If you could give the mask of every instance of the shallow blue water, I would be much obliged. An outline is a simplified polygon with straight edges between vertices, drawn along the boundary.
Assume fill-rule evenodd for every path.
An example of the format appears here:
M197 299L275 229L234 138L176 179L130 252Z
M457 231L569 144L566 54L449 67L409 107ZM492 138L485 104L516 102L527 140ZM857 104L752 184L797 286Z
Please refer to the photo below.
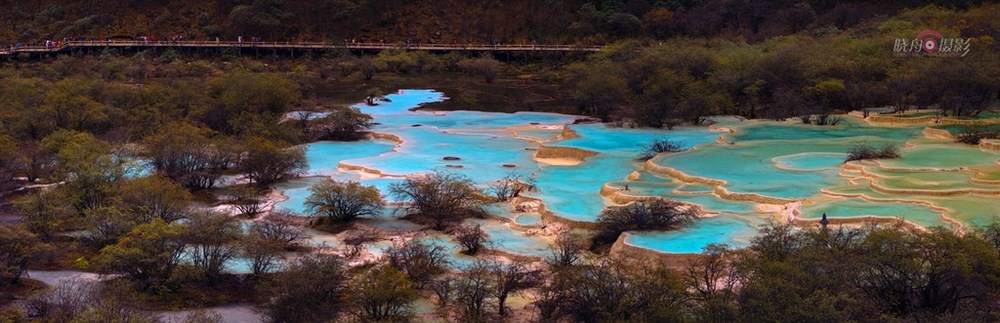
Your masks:
M537 226L542 224L542 220L540 215L536 214L522 214L515 219L515 223L520 225L529 226Z
M902 146L905 140L920 137L920 128L881 128L850 124L833 127L808 126L789 124L760 123L748 126L733 138L735 145L710 145L697 150L677 154L656 160L658 164L674 168L690 175L723 180L727 182L726 188L735 193L754 193L772 197L795 199L804 199L818 194L822 188L841 184L845 181L838 177L837 159L856 141L866 141L876 146L892 143Z
M545 201L547 208L559 215L573 220L584 221L595 221L598 215L607 203L598 193L605 183L624 180L630 172L642 167L642 162L635 160L643 146L662 138L667 138L681 143L687 148L714 140L718 134L705 128L679 128L675 130L615 128L600 124L571 125L571 127L580 137L552 143L551 146L573 147L598 152L599 155L588 158L581 164L574 166L543 166L536 179L540 191L529 193Z
M467 221L467 223L481 225L481 229L488 235L488 241L486 245L490 248L492 248L519 255L543 257L549 254L550 243L546 239L536 236L532 236L520 231L512 229L508 224L485 220L474 220Z
M753 203L724 200L713 194L710 186L682 183L642 171L643 165L634 159L643 146L657 139L668 138L698 149L657 158L654 162L692 175L724 180L729 191L793 199L808 199L820 196L820 189L845 185L847 180L839 175L845 152L853 141L868 141L876 145L887 143L900 144L921 136L919 127L890 128L870 127L850 118L836 128L783 123L724 121L739 124L737 133L724 135L733 145L713 143L720 134L703 127L684 127L673 130L615 128L600 124L567 125L581 137L552 142L545 145L578 148L599 153L574 166L540 165L531 158L538 143L511 137L508 127L520 126L522 135L549 139L559 133L558 127L542 128L546 125L570 124L576 116L545 113L493 113L469 111L435 112L410 110L423 104L447 99L441 93L430 90L407 90L387 96L391 101L374 106L360 105L355 106L376 119L373 131L392 134L402 139L403 144L379 140L351 142L321 142L307 145L307 157L310 162L309 175L324 175L340 180L354 180L376 187L386 194L389 184L402 181L398 178L382 178L337 169L341 163L379 170L385 174L403 176L442 170L467 176L481 188L511 172L535 179L537 189L527 194L544 200L547 209L559 216L578 221L594 221L609 202L598 193L605 183L619 188L628 182L631 194L661 196L699 205L720 216L696 220L691 227L676 232L631 234L628 241L640 246L667 252L697 252L708 243L727 243L741 247L755 232L762 216ZM933 211L919 206L878 205L837 201L804 207L804 216L808 218L825 211L842 216L853 214L890 215L904 212L914 222L930 225L941 222ZM545 239L529 236L497 221L481 222L498 249L522 255L544 255L548 246ZM304 178L277 185L290 198L277 206L302 213L309 186L319 178ZM933 166L952 165L948 157L935 155L927 148L903 149L904 159L886 162ZM515 214L506 208L491 207L491 211L523 225L541 225L540 216ZM965 148L948 148L976 160L989 161L996 154L975 152ZM443 237L434 237L436 241L454 248L454 243ZM632 171L639 171L640 178L630 181L624 180ZM388 218L383 225L390 229L399 224ZM460 160L443 160L448 155Z
M304 204L310 193L309 188L316 183L324 179L324 177L307 177L303 178L289 180L275 185L276 189L281 190L287 199L275 204L275 209L285 209L304 216L313 216L307 210ZM390 184L401 182L401 178L364 178L359 176L355 173L338 173L333 179L340 181L358 181L362 184L368 186L373 186L382 193L384 199L391 201L391 196L387 196Z
M664 252L675 253L700 253L705 246L715 243L724 243L736 248L743 247L749 244L750 240L756 233L756 229L763 221L753 216L722 215L715 217L698 219L689 227L675 231L663 232L631 232L624 242L632 245Z
M824 213L830 218L847 218L869 216L891 218L901 218L925 227L949 225L941 217L941 213L923 205L886 202L874 202L858 199L836 199L815 205L805 206L800 209L802 213L801 217L807 219L820 219Z
M338 173L338 166L341 161L349 160L380 155L391 152L395 145L393 142L381 140L361 140L363 141L347 142L321 141L305 145L306 158L309 163L309 168L306 175L334 175Z

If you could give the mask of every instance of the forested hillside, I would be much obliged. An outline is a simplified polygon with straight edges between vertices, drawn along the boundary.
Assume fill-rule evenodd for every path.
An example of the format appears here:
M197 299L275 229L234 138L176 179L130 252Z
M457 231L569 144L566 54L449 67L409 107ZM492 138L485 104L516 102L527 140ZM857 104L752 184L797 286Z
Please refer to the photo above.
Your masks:
M903 136L948 131L923 125L868 132L844 114L903 112L914 119L952 119L963 123L996 122L1000 79L1000 4L977 1L527 0L285 0L127 1L3 0L0 10L0 45L77 37L225 39L260 37L265 41L500 43L601 44L596 53L427 51L397 46L382 50L262 50L255 46L186 49L169 43L27 51L0 56L0 322L161 322L157 315L190 312L184 322L222 322L201 310L241 308L267 322L395 322L418 321L497 322L996 322L1000 315L1000 217L987 224L997 193L986 193L1000 178L993 153L968 144L1000 138L997 127L963 127L953 140ZM836 188L872 187L873 199L856 198L860 204L927 209L929 227L917 230L921 215L898 214L900 222L851 210L830 214L832 219L876 218L884 224L799 229L822 219L801 217L800 208L855 200L840 191L815 188L821 198L794 201L768 196L775 187L804 191L807 180ZM627 243L625 232L687 230L703 219L732 217L753 224L766 221L742 246L706 242L701 254L654 250ZM750 183L796 174L754 190L729 190L711 167L692 182L652 172L661 152L723 167ZM932 28L946 39L968 41L967 51L954 55L900 55L898 48ZM763 121L721 123L774 126L773 140L742 140L739 125L721 136L704 129L721 115L802 122L810 125ZM580 140L561 147L592 158L546 158L531 132L552 137L553 149L575 133ZM600 202L589 223L559 216L557 204ZM87 288L46 285L45 273L87 275ZM542 111L574 115L411 112L422 107L441 110ZM895 131L901 147L854 141L844 155L832 148L855 138L878 140ZM877 174L871 160L849 171L843 159L899 158ZM814 170L781 165L780 160L804 157L824 163ZM904 195L875 189L882 179L913 185ZM435 89L426 106L402 94L430 93L398 89ZM511 173L477 182L465 176L491 170ZM899 168L903 161L923 160L937 168ZM648 146L637 140L639 132L664 136ZM973 205L971 217L939 202ZM383 167L339 162L378 159ZM728 224L711 235L738 235ZM792 132L810 132L804 139L786 138ZM638 199L621 206L613 196ZM247 321L227 311L226 321ZM975 158L970 164L936 164ZM816 151L784 149L820 145ZM581 149L606 145L600 153ZM750 204L748 196L770 201Z
M155 35L164 36L183 35L193 40L219 37L256 36L271 40L297 39L339 41L346 39L360 41L485 42L608 43L625 37L662 38L673 36L719 36L756 42L775 36L807 31L850 28L871 20L893 15L906 8L936 5L951 9L965 9L981 3L975 0L811 1L691 0L475 0L423 0L413 1L391 0L222 0L188 1L147 0L77 1L42 0L38 1L7 1L0 15L0 43L81 37ZM979 33L982 22L971 21L963 32Z

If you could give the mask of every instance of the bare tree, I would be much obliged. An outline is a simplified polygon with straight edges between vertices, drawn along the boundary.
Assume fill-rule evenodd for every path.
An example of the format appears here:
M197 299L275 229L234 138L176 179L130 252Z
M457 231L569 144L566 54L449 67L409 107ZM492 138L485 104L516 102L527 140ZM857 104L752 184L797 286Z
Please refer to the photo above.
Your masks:
M443 276L434 280L429 283L431 289L437 297L437 307L443 310L449 307L454 297L456 284L454 279L451 277Z
M270 213L252 224L251 231L257 234L262 238L281 248L286 248L293 247L309 236L295 223L294 217L288 210L277 210Z
M241 145L244 151L240 156L237 166L238 170L246 176L250 182L263 188L291 175L297 175L306 171L308 167L308 162L305 157L304 147L287 147L284 143L257 137L252 137L244 141Z
M246 239L242 242L240 250L240 255L249 261L251 272L253 278L258 278L262 275L273 271L280 260L281 246L275 244L274 241L267 239L257 232L251 232Z
M463 248L462 252L468 255L475 255L483 248L483 244L487 241L488 235L482 230L479 224L473 226L469 225L459 227L452 231L452 233L458 242Z
M40 295L29 300L27 306L46 322L154 322L158 321L154 314L134 308L131 301L136 296L128 284L119 281L100 284L95 281L86 281L79 278L75 278L68 281L63 282L51 291Z
M376 232L365 230L361 230L357 231L354 231L342 240L349 248L345 251L344 257L350 259L354 258L360 255L365 243L376 241L380 238Z
M518 261L506 262L494 259L489 262L489 274L493 283L493 296L497 301L497 311L500 316L506 316L506 310L505 304L509 296L516 294L526 289L537 286L543 281L540 270L532 270L523 262Z
M684 151L683 144L679 142L667 138L663 138L652 141L652 143L640 146L642 150L636 158L640 160L648 160L657 156L658 154L666 152L677 152Z
M689 265L685 271L685 279L689 287L695 291L695 295L701 300L707 302L717 298L722 298L723 301L729 301L731 297L735 295L736 279L737 276L728 259L730 255L730 251L728 247L724 245L713 244L706 247L702 255Z
M249 186L235 189L230 196L229 201L231 204L241 215L249 217L254 217L261 213L263 209L263 201L257 189Z
M423 288L434 277L445 272L449 262L447 251L444 247L433 244L428 244L414 239L400 245L390 248L385 252L389 263L403 272L416 284L417 288Z
M549 255L546 256L545 260L551 267L561 268L575 265L581 260L585 247L583 238L577 235L568 233L564 233L559 235L554 244L549 251Z
M659 198L634 202L622 207L613 207L605 210L598 216L597 233L594 237L594 248L614 242L622 232L638 230L674 230L688 223L697 217L697 211L692 207L681 202Z
M240 250L237 242L242 238L242 231L238 220L225 214L212 212L198 212L191 215L186 230L186 242L195 245L193 255L194 264L201 269L207 279L211 279L219 275L228 261L237 255Z
M348 275L343 260L339 257L331 255L311 254L300 258L289 264L288 268L272 277L266 286L265 292L269 297L267 301L260 305L263 314L272 322L323 322L336 319L348 305Z
M481 322L490 321L493 303L491 301L495 287L490 265L484 260L479 260L473 265L465 270L454 282L454 305L456 308L459 316L458 320L465 322Z
M328 178L313 185L310 189L311 194L306 200L305 205L311 213L324 216L334 223L341 223L348 222L360 216L370 216L379 214L384 204L380 192L374 186L364 186L357 182L339 182Z
M309 125L309 121L313 119L318 113L314 111L305 110L303 111L299 111L295 112L294 117L295 120L299 126L301 130L305 131Z
M520 196L521 193L530 189L534 186L534 179L515 172L510 172L502 178L489 184L489 188L488 190L495 198L496 202L506 202L513 198Z
M381 265L371 268L353 278L351 286L352 288L351 297L353 301L354 313L357 318L365 322L390 322L407 321L412 314L410 304L419 294L412 288L412 284L402 272L392 266Z
M98 287L98 283L84 280L81 278L77 277L63 281L58 284L48 292L36 295L28 300L27 305L31 311L42 317L55 321L68 321L78 313L84 310L88 305L95 289Z
M436 230L443 230L446 224L466 218L483 214L482 207L484 203L480 197L480 193L475 187L472 181L466 177L450 173L440 172L435 172L422 177L408 178L403 183L395 183L390 186L390 194L406 204L405 210L417 221L431 223Z

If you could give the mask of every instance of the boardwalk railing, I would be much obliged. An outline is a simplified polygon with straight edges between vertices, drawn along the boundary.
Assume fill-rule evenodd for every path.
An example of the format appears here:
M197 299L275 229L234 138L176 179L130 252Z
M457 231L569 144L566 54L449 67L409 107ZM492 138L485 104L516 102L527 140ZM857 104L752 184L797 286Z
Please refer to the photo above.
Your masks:
M10 55L20 53L40 53L57 52L68 49L77 48L132 47L143 47L156 48L160 47L173 48L257 48L303 50L316 49L320 50L335 49L358 50L379 50L392 49L454 51L529 51L552 52L598 52L604 47L596 46L556 45L509 45L499 44L495 45L483 44L411 44L385 43L341 43L319 42L248 42L214 41L143 41L121 40L108 40L106 41L73 41L61 42L51 46L17 46L0 48L0 55Z

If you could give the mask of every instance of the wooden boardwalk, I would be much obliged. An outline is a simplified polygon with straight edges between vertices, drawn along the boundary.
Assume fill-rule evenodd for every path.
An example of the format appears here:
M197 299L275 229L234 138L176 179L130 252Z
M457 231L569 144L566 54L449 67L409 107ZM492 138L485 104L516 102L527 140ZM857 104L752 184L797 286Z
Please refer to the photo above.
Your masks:
M31 46L9 47L0 48L0 56L7 56L22 53L52 53L75 49L126 48L202 48L225 49L255 49L316 50L377 50L396 49L434 51L471 51L494 52L500 51L517 52L595 52L599 51L604 47L596 46L552 45L518 45L458 44L412 44L408 45L395 43L337 43L315 42L238 42L216 41L143 41L121 40L109 40L105 41L73 41L63 42L53 46Z

